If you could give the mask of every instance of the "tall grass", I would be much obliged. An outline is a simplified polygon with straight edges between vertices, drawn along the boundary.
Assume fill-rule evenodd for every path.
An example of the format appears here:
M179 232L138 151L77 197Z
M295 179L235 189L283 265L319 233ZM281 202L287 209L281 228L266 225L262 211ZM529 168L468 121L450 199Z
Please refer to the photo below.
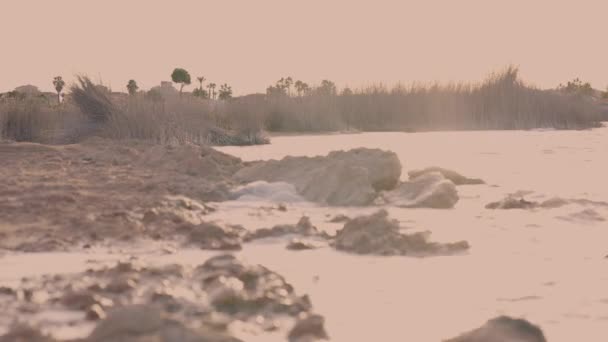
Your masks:
M585 96L566 94L552 90L541 90L527 85L518 79L518 69L510 67L502 72L493 74L480 84L439 84L403 86L399 85L391 89L378 85L356 90L351 94L335 96L311 95L299 98L278 97L267 102L266 128L273 131L331 131L345 129L352 129L364 131L411 131L444 130L519 129L549 127L563 129L578 129L598 126L602 118L598 104Z
M570 94L554 90L541 90L519 81L517 68L510 67L501 72L490 75L485 81L475 84L462 83L397 86L390 89L382 85L375 85L338 95L326 92L314 91L305 96L294 97L278 94L270 95L256 94L223 101L202 99L186 94L182 96L147 96L143 92L133 96L112 94L105 87L95 84L85 77L79 77L62 104L52 104L39 98L15 97L0 99L0 139L59 143L74 142L92 134L113 139L139 139L162 143L186 143L228 145L243 145L268 143L262 131L285 132L315 132L348 130L373 131L481 130L486 129L527 129L536 128L579 129L597 126L606 119L598 102L580 94Z
M185 143L223 145L246 145L267 143L268 141L262 133L260 125L256 125L247 105L240 99L229 104L215 101L203 100L191 96L160 98L139 94L135 96L122 96L110 93L106 87L93 83L88 77L77 77L77 82L70 87L70 93L62 104L51 104L34 97L23 96L0 99L0 139L49 143L67 143L76 142L92 135L118 140L140 139L162 144Z

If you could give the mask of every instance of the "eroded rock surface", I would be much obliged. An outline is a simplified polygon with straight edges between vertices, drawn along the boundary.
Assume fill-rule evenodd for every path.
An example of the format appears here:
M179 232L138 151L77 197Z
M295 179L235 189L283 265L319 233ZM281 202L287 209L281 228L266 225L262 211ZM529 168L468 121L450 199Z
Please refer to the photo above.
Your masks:
M471 185L486 184L483 180L479 179L471 178L466 177L454 171L439 167L434 166L419 170L414 170L407 172L410 179L416 178L424 174L433 172L437 172L443 175L443 177L450 180L456 185Z
M327 234L321 231L311 223L310 218L306 216L302 216L297 224L282 224L274 226L271 228L262 228L247 234L244 239L246 241L250 241L259 239L281 237L289 235L296 235L308 237L315 237L328 238Z
M401 165L396 153L373 149L360 148L347 151L334 151L323 157L286 157L281 160L254 162L235 173L235 179L243 183L249 183L257 181L276 182L286 182L294 185L298 193L308 200L314 202L337 206L352 206L369 205L374 201L379 191L392 189L398 184L401 173Z
M427 208L444 209L453 208L459 199L455 184L438 172L432 172L428 173L424 173L410 181L401 183L396 189L382 193L382 201L396 206L408 208Z
M505 316L501 316L488 321L480 328L464 334L458 337L447 340L444 342L546 342L543 332L540 328L523 319L517 319Z
M532 209L539 207L540 203L531 201L528 201L523 198L518 198L514 196L508 196L502 200L495 202L491 202L484 207L487 209Z
M151 228L155 222L176 227L186 222L198 225L203 221L202 217L213 209L203 203L210 201L228 200L233 184L232 175L243 166L239 159L219 152L211 148L188 145L174 146L163 146L134 141L118 142L92 138L79 144L59 146L51 146L28 143L0 143L0 244L0 248L24 251L42 251L65 250L102 242L107 239L116 240L129 240L141 237L154 237L159 233Z
M398 221L389 219L388 214L385 210L381 210L371 215L357 217L347 222L342 229L337 232L333 245L336 249L359 254L424 256L439 255L447 255L465 251L470 247L466 241L445 244L428 241L429 233L425 232L420 232L409 234L402 233L400 226Z
M85 341L97 342L126 341L239 341L229 336L227 327L237 320L266 330L279 328L278 322L287 319L295 324L300 318L313 315L311 302L307 296L298 296L293 288L283 277L260 265L249 265L230 255L226 254L210 258L202 264L194 268L178 265L148 266L134 262L121 262L111 267L105 267L80 274L46 276L24 280L22 284L6 295L0 295L0 306L4 308L0 315L0 323L10 322L15 318L25 321L32 315L59 310L79 311L84 314L80 320L71 320L64 323L71 325L83 323L87 320L100 322ZM33 341L46 341L38 330L17 325L0 340L4 341L11 336L33 336ZM40 328L57 328L57 322L47 326L42 322Z

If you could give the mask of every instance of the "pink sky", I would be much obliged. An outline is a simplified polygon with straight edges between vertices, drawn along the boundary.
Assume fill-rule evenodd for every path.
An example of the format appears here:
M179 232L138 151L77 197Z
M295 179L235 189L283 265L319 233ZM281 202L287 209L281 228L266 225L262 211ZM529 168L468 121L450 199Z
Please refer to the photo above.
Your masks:
M173 67L184 67L195 77L201 75L218 84L226 82L232 85L236 94L260 92L280 77L289 76L314 84L329 78L339 85L355 87L380 82L391 84L398 82L480 80L490 72L511 63L519 66L523 79L542 87L551 87L577 76L596 87L604 90L608 84L608 1L513 0L509 1L477 0L344 1L340 0L179 1L121 0L20 0L3 2L0 12L0 91L6 91L23 84L34 84L45 90L52 90L52 77L61 75L70 82L77 73L87 74L110 85L115 90L123 90L128 80L134 78L143 89L155 86L162 80L169 80Z

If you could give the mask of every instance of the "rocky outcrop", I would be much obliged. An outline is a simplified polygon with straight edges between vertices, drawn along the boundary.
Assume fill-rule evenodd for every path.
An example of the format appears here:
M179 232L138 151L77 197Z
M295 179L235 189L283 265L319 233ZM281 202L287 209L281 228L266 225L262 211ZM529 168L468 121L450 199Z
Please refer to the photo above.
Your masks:
M98 324L86 340L88 342L147 341L170 342L178 341L189 342L239 342L240 340L230 336L225 333L215 332L208 328L202 328L192 329L187 327L179 321L164 317L163 313L158 308L148 305L136 305L116 309L109 316Z
M500 316L489 321L479 328L464 334L458 337L443 341L446 342L546 342L543 332L540 328L523 319L516 319L505 316Z
M443 175L447 179L451 181L456 185L471 185L486 184L483 180L479 179L471 178L466 177L454 171L446 169L439 167L434 166L419 170L413 170L408 172L409 178L412 179L416 178L424 174L433 172L437 172Z
M393 189L398 183L401 172L401 165L396 153L373 149L360 148L347 151L334 151L323 157L286 157L281 160L254 162L235 173L234 179L242 183L248 183L257 181L276 182L286 182L294 185L298 193L309 201L336 206L353 206L368 205L372 203L380 191Z
M608 203L603 201L596 201L578 198L570 199L566 199L558 197L553 197L541 202L527 200L523 197L523 193L521 191L516 193L510 194L500 201L492 202L485 206L486 209L534 209L538 208L545 209L554 209L569 205L574 204L586 207L586 206L597 207L608 207Z
M290 241L286 247L286 249L295 251L308 250L316 249L318 247L317 246L314 242L295 238Z
M523 198L518 198L514 196L509 196L499 201L490 203L485 206L486 209L533 209L539 206L539 203L537 202L528 201Z
M199 341L226 342L239 341L230 336L228 326L235 321L248 322L263 330L278 328L278 321L308 326L302 334L318 329L318 322L301 323L302 317L315 317L309 297L297 295L293 287L280 275L260 265L245 264L232 255L226 254L213 257L194 268L180 265L152 266L130 261L81 273L30 278L18 288L4 289L0 296L0 321L7 322L17 317L26 322L31 315L48 314L54 310L82 311L82 317L62 323L38 321L36 329L17 325L7 334L0 337L0 341L49 342L54 340L40 333L61 324L79 325L87 322L97 322L96 329L83 341L92 342L128 341Z
M382 193L381 199L385 202L396 206L408 208L430 208L443 209L452 208L459 201L458 193L453 182L445 178L440 172L432 172L428 173L424 173L417 177L407 182L403 182L394 190Z
M310 218L306 216L302 216L297 224L282 224L274 226L271 228L261 228L247 234L244 238L245 241L250 241L260 239L281 237L289 235L296 235L310 237L326 237L328 236L311 223Z
M325 329L324 324L324 318L319 315L311 315L299 320L289 333L288 338L288 342L311 342L321 340L325 340L330 339Z
M435 255L447 255L465 251L470 247L466 241L444 244L428 241L429 234L425 232L421 232L409 234L402 233L398 221L389 219L388 214L384 209L374 214L367 216L362 216L352 219L346 223L342 229L337 232L333 245L336 249L357 254L392 255L428 256Z

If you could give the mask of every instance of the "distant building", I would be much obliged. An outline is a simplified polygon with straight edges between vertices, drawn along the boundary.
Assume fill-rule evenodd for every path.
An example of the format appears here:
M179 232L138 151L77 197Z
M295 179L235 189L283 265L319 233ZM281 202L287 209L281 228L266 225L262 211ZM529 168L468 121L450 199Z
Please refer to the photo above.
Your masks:
M151 87L150 91L157 92L163 97L167 97L174 96L178 94L178 90L174 87L172 82L164 81L162 81L160 85L152 88Z
M37 95L41 94L40 90L36 86L32 85L24 85L16 88L13 90L16 92L28 95Z

